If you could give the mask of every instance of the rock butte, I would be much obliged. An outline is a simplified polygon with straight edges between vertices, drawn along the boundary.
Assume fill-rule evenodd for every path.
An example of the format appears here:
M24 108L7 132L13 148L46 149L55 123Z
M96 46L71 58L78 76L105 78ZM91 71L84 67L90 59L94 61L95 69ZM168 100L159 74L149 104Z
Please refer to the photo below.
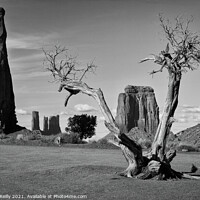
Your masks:
M156 131L157 127L159 123L159 108L156 101L155 94L153 88L146 86L134 86L128 85L125 89L125 93L120 93L118 99L118 103L116 119L115 119L122 133L128 133L133 127L137 127L142 130L152 135L154 135Z
M59 123L59 115L55 115L57 116L50 116L49 118L44 116L43 121L43 134L46 135L53 135L57 134L61 132L61 129ZM38 111L33 111L32 114L32 131L35 130L40 130L39 113Z

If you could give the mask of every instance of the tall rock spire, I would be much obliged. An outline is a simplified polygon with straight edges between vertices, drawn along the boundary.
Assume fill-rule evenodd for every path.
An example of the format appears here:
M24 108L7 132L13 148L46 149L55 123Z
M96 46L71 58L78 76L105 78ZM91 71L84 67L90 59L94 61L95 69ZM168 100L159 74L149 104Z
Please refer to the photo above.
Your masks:
M16 124L17 124L17 120L15 112L15 102L13 88L11 75L9 66L8 61L6 42L7 34L5 25L4 20L5 10L2 8L0 8L0 119L1 125L4 129L4 132L7 133L13 132L19 128Z

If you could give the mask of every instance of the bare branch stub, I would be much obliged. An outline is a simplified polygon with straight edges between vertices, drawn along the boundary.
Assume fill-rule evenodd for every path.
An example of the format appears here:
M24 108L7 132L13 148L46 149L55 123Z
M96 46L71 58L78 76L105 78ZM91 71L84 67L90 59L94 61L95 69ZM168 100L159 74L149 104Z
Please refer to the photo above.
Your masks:
M74 57L70 55L68 50L64 47L58 46L53 46L55 47L51 50L47 50L43 49L44 55L45 55L44 66L46 70L50 72L53 77L54 81L60 82L60 86L58 91L62 91L63 87L67 92L67 93L64 106L65 105L66 107L71 96L78 94L81 90L80 91L80 86L85 86L83 82L82 83L83 78L85 78L88 73L92 73L96 70L97 66L92 63L94 62L92 62L84 67L80 67L79 63L76 61L76 57Z

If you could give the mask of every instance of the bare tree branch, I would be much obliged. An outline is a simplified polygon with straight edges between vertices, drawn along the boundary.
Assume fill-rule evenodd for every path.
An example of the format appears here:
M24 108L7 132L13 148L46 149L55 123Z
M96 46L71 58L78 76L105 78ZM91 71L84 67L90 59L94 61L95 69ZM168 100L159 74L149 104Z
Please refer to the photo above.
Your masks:
M190 25L193 21L193 16L189 19L184 21L183 17L179 17L179 16L175 18L175 24L173 25L168 22L170 21L166 19L161 15L159 15L160 24L165 34L166 38L169 42L166 47L165 50L160 53L158 57L153 54L150 55L154 55L141 60L140 63L147 61L152 60L157 64L162 65L162 67L158 70L153 70L150 74L154 74L158 72L162 72L163 68L169 69L167 70L174 73L179 73L186 72L189 70L193 70L197 68L200 64L200 37L197 33L193 33L190 29Z
M43 63L47 71L50 71L55 81L59 81L59 82L71 80L77 80L81 81L86 75L88 73L94 73L94 72L97 67L93 63L89 64L85 67L81 69L76 61L76 57L71 57L73 56L69 55L68 51L69 50L64 47L58 46L54 46L54 49L52 50L47 50L43 49L44 55L45 55L45 59Z

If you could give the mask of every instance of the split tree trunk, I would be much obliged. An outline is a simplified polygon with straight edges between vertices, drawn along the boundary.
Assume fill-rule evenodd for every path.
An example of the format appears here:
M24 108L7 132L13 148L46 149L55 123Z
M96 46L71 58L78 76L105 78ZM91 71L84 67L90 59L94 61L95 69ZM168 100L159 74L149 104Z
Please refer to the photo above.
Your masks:
M155 135L154 140L152 144L152 155L161 161L164 161L167 138L169 134L172 124L174 121L174 114L178 104L178 99L180 84L181 76L181 72L177 73L173 73L173 72L169 70L169 78L167 95L164 107L162 116Z

